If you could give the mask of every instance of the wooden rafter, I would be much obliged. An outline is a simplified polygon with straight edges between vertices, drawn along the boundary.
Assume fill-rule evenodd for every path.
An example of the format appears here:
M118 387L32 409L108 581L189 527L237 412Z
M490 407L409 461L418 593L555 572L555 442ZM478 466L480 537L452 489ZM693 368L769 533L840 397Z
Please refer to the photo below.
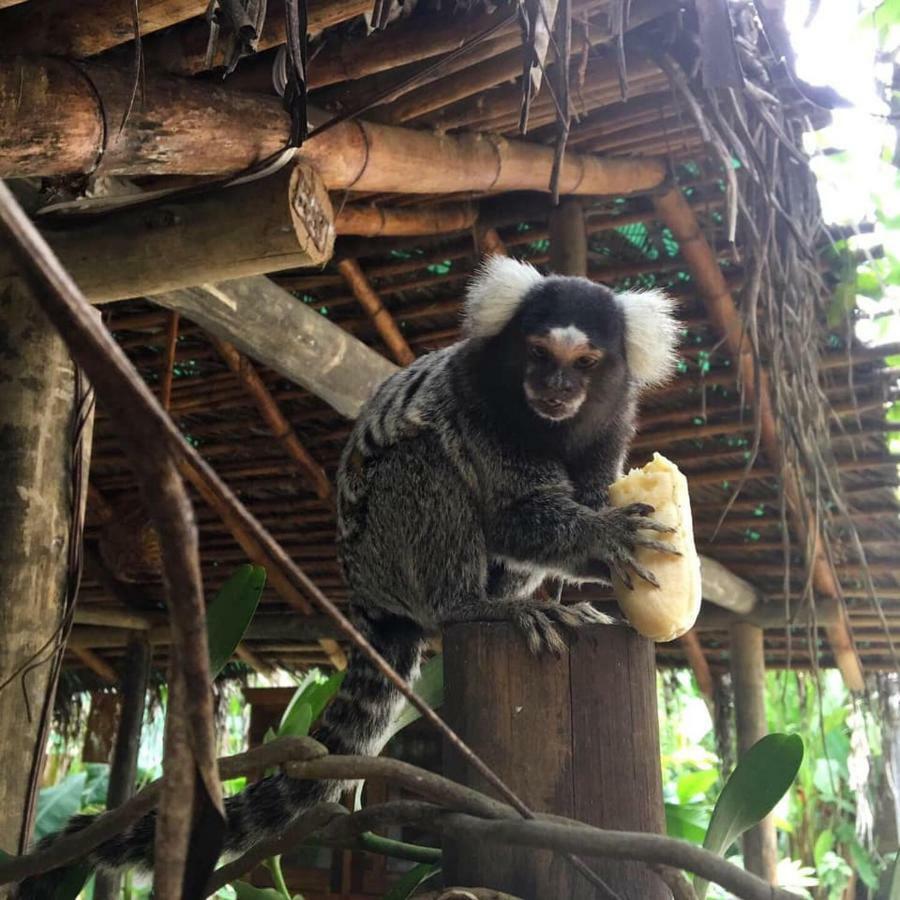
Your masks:
M334 503L331 483L326 473L305 447L250 360L229 342L214 336L209 337L223 359L253 400L259 412L273 433L308 481L318 497L330 504Z
M404 337L390 312L386 309L377 293L372 287L358 263L355 259L344 259L338 262L337 267L372 322L397 363L402 366L408 365L416 359L415 354Z

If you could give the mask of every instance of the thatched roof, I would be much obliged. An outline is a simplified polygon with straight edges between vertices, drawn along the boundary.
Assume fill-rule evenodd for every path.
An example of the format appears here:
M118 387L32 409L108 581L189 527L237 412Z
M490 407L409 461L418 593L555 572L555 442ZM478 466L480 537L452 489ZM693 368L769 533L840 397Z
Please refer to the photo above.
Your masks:
M859 656L867 668L894 667L885 622L900 642L900 587L894 563L899 535L896 459L887 453L885 410L898 380L884 359L898 347L872 351L850 340L844 323L830 332L824 317L834 280L821 259L829 241L799 145L802 130L829 117L773 55L747 4L733 4L735 40L714 48L715 28L699 26L692 3L633 2L631 26L618 49L613 2L576 3L569 80L574 112L567 151L609 157L665 160L711 245L770 378L771 401L784 443L781 460L756 452L756 419L719 322L711 320L692 268L671 231L660 223L651 195L585 197L591 277L616 287L663 285L680 296L686 332L678 379L646 400L631 462L641 465L655 449L675 460L690 479L700 549L755 585L770 604L782 604L790 586L792 616L803 608L807 571L801 534L786 523L779 472L785 464L798 475L814 530L826 536L818 561L836 571ZM370 32L360 15L371 4L326 0L310 6L311 30L321 30L311 49L310 102L327 115L366 108L365 121L450 133L485 132L517 138L522 97L520 31L506 13L421 3L382 31ZM338 261L355 259L408 346L418 355L457 339L461 290L480 253L478 237L492 227L511 253L545 267L548 256L547 193L482 190L423 195L411 175L408 193L332 192L334 207L353 213L439 207L449 201L472 204L472 222L445 233L412 237L338 237L333 261L320 270L277 270L270 277L307 305L387 357L392 351L350 287ZM175 346L170 411L190 440L329 597L347 599L335 559L333 511L316 493L307 465L275 438L255 401L203 329L182 317ZM154 615L161 597L150 546L144 566L129 566L137 583L115 591L89 566L82 586L70 664L98 658L114 665L125 651L125 633L86 622L126 623L124 612ZM129 550L111 546L141 525L132 474L101 406L95 426L87 545L102 544L101 558L127 575ZM313 460L331 480L350 423L320 399L260 364L257 373ZM296 667L329 662L318 642L322 621L302 618L269 588L247 646L251 658ZM135 299L104 306L104 319L148 383L158 389L164 379L171 315L147 299ZM127 64L133 46L93 25L87 48L70 46L73 31L39 29L38 13L54 3L35 0L0 13L0 33L9 15L37 49ZM773 666L833 665L835 624L844 621L838 605L822 605L822 628L766 629L766 660ZM194 75L205 67L194 49L206 24L187 18L197 4L172 3L168 30L144 34L146 65ZM213 511L197 502L205 583L212 592L246 555ZM271 67L280 38L274 25L225 85L271 93ZM543 88L531 104L527 142L555 147L560 134L556 95L547 87L557 67L550 64ZM710 667L727 666L729 638L721 619L696 633ZM659 646L660 664L685 665L685 645ZM850 516L839 515L841 502L824 486L830 476L841 485ZM876 612L864 574L867 566L886 618ZM70 198L82 183L64 179L51 187ZM852 539L854 527L866 549L864 564ZM742 84L728 88L736 64L743 73ZM143 178L147 189L171 186L171 182ZM65 14L77 21L81 4L72 4ZM459 53L460 42L482 37ZM785 575L785 536L791 570Z

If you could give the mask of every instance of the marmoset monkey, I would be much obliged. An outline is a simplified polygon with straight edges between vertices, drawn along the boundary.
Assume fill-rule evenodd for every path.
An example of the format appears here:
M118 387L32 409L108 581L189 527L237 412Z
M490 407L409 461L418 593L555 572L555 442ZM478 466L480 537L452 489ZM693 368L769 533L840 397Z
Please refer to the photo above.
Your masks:
M634 429L638 396L643 389L666 381L674 371L678 327L670 298L657 291L619 294L583 278L543 277L532 267L508 258L493 256L473 278L465 306L463 340L425 356L386 380L361 412L343 454L337 479L339 556L351 594L350 610L360 630L404 678L415 679L427 633L449 623L474 620L510 620L520 628L532 649L558 652L563 646L559 629L609 620L586 602L568 606L538 602L532 593L548 574L572 582L608 579L612 571L624 581L655 578L633 557L637 546L671 549L638 531L671 531L651 518L652 508L641 503L617 509L606 504L606 489L620 474ZM376 754L403 698L362 654L352 651L348 674L314 736L336 754ZM304 808L341 795L341 782L300 781L276 773L225 801L228 820L224 851L234 853L284 829ZM88 861L101 868L151 864L155 815L151 813L91 853ZM22 884L22 897L52 897L54 872ZM65 831L82 829L92 817L78 816Z

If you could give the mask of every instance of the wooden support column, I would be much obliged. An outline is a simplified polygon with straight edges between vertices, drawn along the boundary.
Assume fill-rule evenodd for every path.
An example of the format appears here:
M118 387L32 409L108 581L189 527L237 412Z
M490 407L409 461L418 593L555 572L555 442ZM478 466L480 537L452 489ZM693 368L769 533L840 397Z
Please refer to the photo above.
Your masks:
M444 711L450 725L534 811L562 814L599 827L663 833L664 827L653 645L625 627L600 626L582 630L562 658L532 656L519 632L509 623L469 623L446 628L443 639L446 695ZM528 900L596 898L596 890L562 858L549 853L461 839L445 845L444 870L447 884L495 888ZM671 894L656 874L639 864L592 858L584 859L624 900L669 900ZM492 794L492 789L446 745L445 775Z
M14 277L0 280L0 333L4 350L0 354L0 635L0 681L12 680L0 694L0 722L4 723L3 769L0 773L0 847L7 852L22 853L29 840L29 775L40 773L43 758L42 725L52 706L51 664L34 666L24 680L21 673L51 643L60 625L67 588L69 543L72 538L73 468L73 435L76 374L67 350L33 298L25 281ZM83 431L86 482L92 421Z
M402 334L390 312L384 307L380 298L371 285L355 259L342 259L337 266L339 271L375 326L379 334L397 363L403 367L415 361L415 354Z
M765 668L763 630L753 625L742 623L732 625L730 658L734 695L738 759L754 744L768 733L765 704ZM770 815L758 825L746 832L743 838L744 865L747 870L773 883L776 879L777 850L774 818Z
M549 219L550 249L549 267L552 272L564 275L586 277L588 272L587 237L583 205L576 197L564 197L559 204L551 210Z
M118 807L128 800L134 794L141 734L151 659L151 648L145 634L137 633L129 642L125 658L121 692L121 709L112 760L107 797L107 809ZM94 900L114 900L120 896L121 873L99 872L96 877Z

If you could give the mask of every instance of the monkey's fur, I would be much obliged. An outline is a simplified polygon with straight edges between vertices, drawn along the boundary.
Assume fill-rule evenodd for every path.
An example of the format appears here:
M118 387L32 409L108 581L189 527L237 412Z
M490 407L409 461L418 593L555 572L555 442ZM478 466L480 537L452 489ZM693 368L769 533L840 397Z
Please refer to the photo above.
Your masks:
M338 546L356 623L385 658L407 679L415 678L427 633L449 623L474 620L512 620L534 651L562 649L560 629L609 620L585 602L567 606L539 602L531 595L548 574L573 582L607 579L611 567L621 574L653 579L631 556L637 545L665 545L637 534L639 529L666 530L647 517L651 508L638 504L621 510L606 505L606 487L619 476L633 432L638 395L643 388L666 380L673 372L677 328L670 299L657 292L619 295L584 279L540 276L532 267L498 256L487 262L469 287L462 341L421 358L385 381L360 414L343 454L338 475ZM401 695L363 656L353 650L348 675L314 736L334 753L377 754ZM285 828L298 813L318 801L339 797L341 783L297 781L280 774L263 779L226 801L228 824L224 852L236 853ZM93 852L88 861L99 867L152 866L153 813ZM56 880L53 873L23 883L19 896L50 899ZM67 833L83 828L92 818L80 815L69 823Z

